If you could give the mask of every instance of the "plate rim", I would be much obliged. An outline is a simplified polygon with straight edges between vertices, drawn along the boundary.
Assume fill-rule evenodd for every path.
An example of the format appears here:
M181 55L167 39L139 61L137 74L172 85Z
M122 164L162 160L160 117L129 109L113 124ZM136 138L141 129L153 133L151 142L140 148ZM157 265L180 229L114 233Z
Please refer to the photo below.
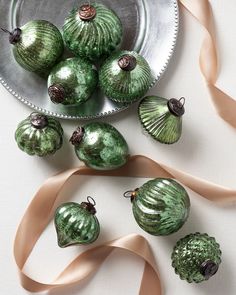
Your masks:
M85 117L78 116L74 116L70 115L62 114L45 109L38 106L29 101L27 98L23 97L10 87L6 81L0 76L0 82L5 89L21 102L28 106L30 108L44 114L57 118L71 120L87 120L107 117L121 112L130 107L130 105L125 105L107 112L97 114L90 116L83 116ZM166 70L169 64L174 52L176 46L179 29L179 9L178 0L173 0L174 9L175 15L175 24L173 38L170 51L166 60L165 64L155 79L150 87L150 90L160 79L160 78Z

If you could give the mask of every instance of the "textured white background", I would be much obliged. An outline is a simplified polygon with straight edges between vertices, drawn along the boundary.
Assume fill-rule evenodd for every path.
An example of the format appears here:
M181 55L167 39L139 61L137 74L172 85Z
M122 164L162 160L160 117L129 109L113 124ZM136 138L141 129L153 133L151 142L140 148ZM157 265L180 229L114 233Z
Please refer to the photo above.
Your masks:
M149 241L155 254L165 289L164 295L180 295L184 294L199 295L211 294L218 295L236 295L236 259L235 250L236 238L235 229L236 223L235 206L224 208L215 205L190 192L192 207L189 220L179 232L169 237L152 237L139 229L133 218L129 201L122 198L122 194L125 190L142 184L143 180L106 178L102 179L85 179L72 181L72 189L64 194L66 199L81 201L88 193L96 198L98 215L102 228L101 236L96 244L133 232L143 234ZM142 132L137 116L136 107L105 120L119 129L127 139L132 154L142 154L192 174L226 186L236 187L235 179L236 165L236 132L217 117L210 100L198 67L198 57L204 31L192 17L181 9L180 33L175 54L168 69L158 85L150 93L168 97L186 96L187 100L184 121L183 135L179 143L169 146L158 144ZM12 252L13 241L17 226L26 208L34 194L46 178L61 170L77 166L79 163L67 141L71 133L79 122L62 122L65 132L65 146L55 156L45 159L30 157L18 150L14 140L14 133L17 123L29 114L30 110L11 96L4 88L0 86L1 107L0 124L1 128L0 139L0 159L1 169L0 186L1 190L0 203L0 294L21 295L28 293L20 287ZM216 237L223 251L223 262L217 275L207 282L198 285L190 284L180 280L171 267L170 255L175 242L186 234L197 231L206 232ZM52 291L51 295L102 295L119 294L137 295L144 262L134 257L117 251L107 261L96 275L82 285L60 291ZM236 98L235 78L236 52L235 16L236 12L236 4L234 0L211 0L215 16L221 61L221 73L218 84L230 94ZM57 247L54 228L51 224L40 240L26 268L37 278L50 280L74 257L85 248L76 247L62 250Z

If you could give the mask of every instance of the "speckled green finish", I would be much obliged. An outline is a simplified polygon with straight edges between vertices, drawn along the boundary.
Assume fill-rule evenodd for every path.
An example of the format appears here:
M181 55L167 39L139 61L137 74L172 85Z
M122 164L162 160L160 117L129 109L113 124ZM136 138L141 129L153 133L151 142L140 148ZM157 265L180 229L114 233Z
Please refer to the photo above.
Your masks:
M167 99L155 96L149 96L144 98L141 102L139 106L138 112L141 123L147 132L156 140L162 143L168 144L172 144L176 142L180 139L182 132L182 116L175 116L170 112L167 104L168 100Z
M122 38L122 25L119 18L114 12L103 5L96 3L91 4L96 10L96 17L92 20L88 21L81 20L77 9L73 9L68 16L65 21L63 28L63 37L68 48L76 55L88 58L92 60L99 59L103 56L108 55L114 50L115 50L120 43Z
M54 84L59 84L64 88L65 92L65 100L61 103L67 105L70 104L80 104L88 100L89 98L95 90L98 83L98 74L94 66L88 61L84 59L80 58L70 58L61 62L53 68L49 76L48 81L48 87Z
M85 163L88 166L94 169L101 170L112 170L124 165L127 161L128 157L128 146L124 138L119 131L109 124L100 122L95 122L93 123L89 123L83 126L84 130L84 135L82 140L80 144L75 146L75 151L79 159Z
M25 24L21 29L22 31L20 40L13 46L13 53L16 61L20 65L25 69L29 71L37 73L41 75L46 75L49 71L54 65L63 53L64 47L63 40L59 30L54 25L47 21L43 20L34 20Z
M99 82L102 89L107 96L111 99L115 101L123 103L128 102L132 102L144 96L147 92L151 86L153 79L150 68L146 60L141 56L135 52L125 51L119 51L112 55L105 63L102 67L99 73ZM125 71L121 69L118 63L119 59L123 56L128 54L133 56L136 58L137 64L135 68L131 71Z
M63 248L69 246L79 244L90 244L94 242L98 238L100 231L100 226L98 221L95 215L94 215L89 212L84 208L80 204L72 202L68 202L63 204L56 209L54 221L57 233L58 241L58 245Z
M151 180L145 183L137 192L136 196L133 200L133 214L139 226L145 231L153 235L168 235L177 231L181 228L187 219L189 214L190 202L187 192L182 186L172 179L158 178L157 179Z
M31 123L31 116L20 122L15 133L15 139L19 148L23 151L30 155L36 155L42 157L48 155L54 154L58 149L60 149L63 143L63 130L59 122L53 118L47 116L48 124L47 126L41 129L34 128Z
M190 283L194 282L197 283L207 280L210 276L206 278L201 272L201 265L206 261L212 261L219 266L221 262L221 251L219 245L213 237L210 237L206 234L194 233L196 234L191 234L178 241L173 251L172 256L172 265L175 269L176 274L178 274L182 280L186 280Z

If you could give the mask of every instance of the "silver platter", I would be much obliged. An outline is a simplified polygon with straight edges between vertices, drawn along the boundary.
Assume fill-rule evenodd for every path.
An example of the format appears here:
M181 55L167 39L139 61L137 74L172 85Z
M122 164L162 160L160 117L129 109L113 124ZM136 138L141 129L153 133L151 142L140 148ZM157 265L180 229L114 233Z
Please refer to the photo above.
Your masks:
M123 24L124 34L122 49L135 50L145 57L151 66L154 78L153 85L158 81L165 70L173 53L177 37L179 17L177 0L102 0L101 2L114 10L119 16ZM90 119L114 114L127 108L130 105L124 105L113 102L104 96L99 89L85 104L78 106L66 106L54 105L49 99L47 93L46 81L33 74L26 71L16 64L12 55L10 45L7 41L8 39L4 33L0 33L0 81L5 88L15 97L30 107L38 111L57 117L68 119ZM35 19L46 19L61 28L64 18L72 8L88 1L62 0L0 0L0 27L10 29L21 26L30 20Z

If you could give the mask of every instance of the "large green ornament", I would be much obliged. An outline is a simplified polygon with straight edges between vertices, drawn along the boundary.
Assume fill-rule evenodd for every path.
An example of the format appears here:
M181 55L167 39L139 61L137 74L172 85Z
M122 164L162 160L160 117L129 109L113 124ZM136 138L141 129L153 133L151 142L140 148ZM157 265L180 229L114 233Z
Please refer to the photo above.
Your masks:
M97 85L98 81L98 75L96 70L94 66L88 61L81 58L70 58L66 60L61 62L53 68L49 76L48 81L48 92L51 100L55 103L61 103L65 105L80 104L88 100L94 91Z
M88 166L94 169L101 170L110 170L115 169L124 165L127 161L129 156L128 152L128 146L124 138L119 131L109 124L100 122L95 122L86 124L82 127L78 127L76 131L73 134L70 140L75 147L75 151L78 158L82 161Z
M65 20L63 28L63 37L68 48L75 54L92 60L101 58L103 56L110 55L111 52L117 48L121 41L122 37L122 25L120 20L114 12L102 4L94 3L92 4L85 4L77 9L73 9Z
M134 191L129 191L124 194L125 197L130 197L132 202L133 214L137 223L142 229L150 234L157 236L169 235L179 230L188 218L190 207L190 202L189 197L185 189L178 183L172 179L162 178L157 178L147 182L142 186Z
M172 144L176 142L180 139L182 132L182 117L185 111L184 106L184 97L179 100L173 98L169 100L160 97L154 96L148 96L143 99L140 103L138 112L141 123L147 132L156 140L162 143L167 144Z
M27 23L20 28L16 28L11 32L9 32L9 41L13 46L13 52L15 59L20 66L29 71L34 72L38 74L43 75L47 74L57 61L62 54L64 49L64 45L62 37L60 31L51 23L47 21L43 20L34 20ZM9 31L3 30L7 32Z
M214 275L218 270L219 266L221 262L221 252L219 244L216 241L214 237L210 237L206 234L195 233L188 235L177 242L172 254L172 265L175 269L176 274L178 274L182 280L186 280L190 283L194 282L197 283L207 280Z
M59 122L53 118L42 114L36 113L32 113L29 117L24 120L19 124L15 133L15 139L20 149L30 155L36 155L42 157L48 155L54 154L58 149L60 149L63 143L63 130Z
M80 204L72 202L65 203L58 207L55 213L54 221L57 233L58 241L58 245L63 248L73 245L84 245L93 243L98 237L100 232L100 226L98 220L95 215L96 214L95 203L91 197L87 197L87 202L83 202Z
M132 102L144 96L152 85L153 81L151 70L146 60L142 56L137 53L133 51L119 51L112 55L105 63L102 67L99 74L99 82L102 89L107 96L111 99L115 101L123 103Z

